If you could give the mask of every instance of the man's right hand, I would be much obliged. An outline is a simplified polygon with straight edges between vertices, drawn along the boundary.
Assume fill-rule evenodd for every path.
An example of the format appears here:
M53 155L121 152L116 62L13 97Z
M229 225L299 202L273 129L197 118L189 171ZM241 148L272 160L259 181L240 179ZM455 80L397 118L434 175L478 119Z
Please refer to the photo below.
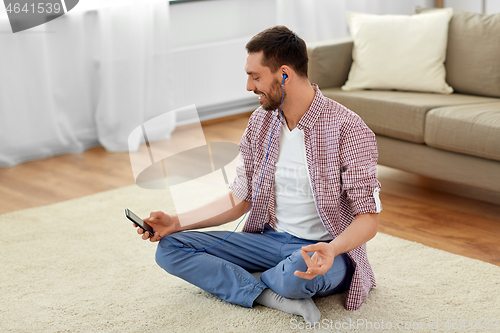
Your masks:
M164 237L175 232L180 231L180 226L179 219L175 216L171 216L161 211L157 211L155 212L151 212L149 218L145 218L142 220L151 226L156 233L152 236L148 233L150 232L145 232L135 224L133 224L137 229L137 233L142 235L142 239L145 240L149 239L151 242L155 242L159 241Z

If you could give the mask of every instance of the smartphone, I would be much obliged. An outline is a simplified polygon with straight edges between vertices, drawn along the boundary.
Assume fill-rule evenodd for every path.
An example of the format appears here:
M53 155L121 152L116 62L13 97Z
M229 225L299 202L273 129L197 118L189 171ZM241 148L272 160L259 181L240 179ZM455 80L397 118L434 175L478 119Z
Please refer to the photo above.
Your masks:
M128 209L125 209L125 213L127 218L139 227L145 232L150 232L148 233L152 236L154 235L154 231L152 227Z

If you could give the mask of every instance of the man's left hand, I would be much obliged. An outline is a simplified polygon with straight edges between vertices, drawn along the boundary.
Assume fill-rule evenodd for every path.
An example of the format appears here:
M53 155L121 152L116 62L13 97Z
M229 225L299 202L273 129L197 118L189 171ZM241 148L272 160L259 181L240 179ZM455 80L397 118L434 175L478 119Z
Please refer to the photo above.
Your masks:
M332 245L326 242L318 242L320 243L313 244L306 246L302 247L301 254L304 259L306 263L308 268L306 272L296 271L293 274L297 276L308 280L312 279L318 275L324 274L332 267L334 259L336 255L335 251ZM307 252L315 252L310 258Z

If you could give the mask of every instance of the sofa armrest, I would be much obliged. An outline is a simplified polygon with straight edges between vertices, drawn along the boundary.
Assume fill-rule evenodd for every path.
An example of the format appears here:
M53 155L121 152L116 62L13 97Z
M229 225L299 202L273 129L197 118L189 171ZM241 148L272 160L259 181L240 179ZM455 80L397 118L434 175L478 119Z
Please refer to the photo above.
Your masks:
M318 84L320 88L329 88L342 86L347 80L348 75L352 62L352 55L353 41L350 36L345 38L337 39L313 43L308 45L309 66L308 75L310 82Z

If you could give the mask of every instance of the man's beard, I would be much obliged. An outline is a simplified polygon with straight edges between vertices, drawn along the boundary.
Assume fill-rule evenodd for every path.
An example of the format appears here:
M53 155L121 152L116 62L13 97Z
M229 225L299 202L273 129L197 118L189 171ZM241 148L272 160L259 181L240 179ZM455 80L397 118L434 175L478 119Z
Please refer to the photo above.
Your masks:
M282 93L281 86L278 80L276 79L275 79L271 87L271 91L267 94L265 94L265 101L261 105L265 110L270 111L280 108L282 99Z

